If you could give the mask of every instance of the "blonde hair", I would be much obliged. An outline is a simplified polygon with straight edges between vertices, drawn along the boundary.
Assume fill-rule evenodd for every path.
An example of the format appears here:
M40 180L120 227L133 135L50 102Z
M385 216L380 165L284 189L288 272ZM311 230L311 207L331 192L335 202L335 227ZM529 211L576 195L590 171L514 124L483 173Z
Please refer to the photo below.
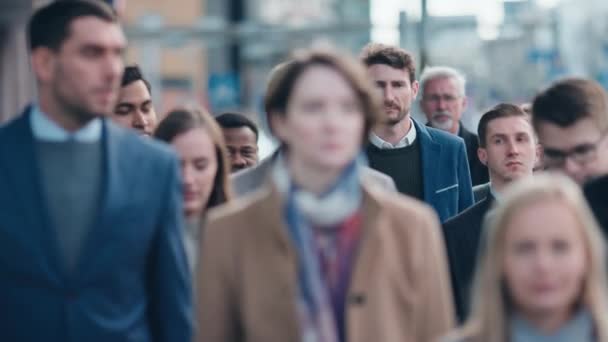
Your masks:
M511 219L522 209L534 203L550 200L558 200L569 208L579 221L586 251L587 271L579 300L582 305L591 314L598 342L608 342L608 305L604 238L579 188L573 181L562 175L543 174L519 180L508 188L498 206L485 218L484 229L486 234L483 247L480 251L473 290L473 301L472 314L462 329L451 336L447 340L495 342L507 342L509 334L507 326L509 305L502 279L503 275L502 262L504 255L505 235Z

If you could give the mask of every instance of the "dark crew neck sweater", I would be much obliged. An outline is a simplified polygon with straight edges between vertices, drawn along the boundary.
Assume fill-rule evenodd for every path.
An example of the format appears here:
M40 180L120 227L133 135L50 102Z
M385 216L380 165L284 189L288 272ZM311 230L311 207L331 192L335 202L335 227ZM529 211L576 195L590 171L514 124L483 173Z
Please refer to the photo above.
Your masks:
M399 192L416 198L422 200L424 199L422 164L421 165L420 146L419 139L416 139L413 144L405 147L390 149L380 149L371 143L367 144L366 153L369 160L370 167L388 175L393 179Z

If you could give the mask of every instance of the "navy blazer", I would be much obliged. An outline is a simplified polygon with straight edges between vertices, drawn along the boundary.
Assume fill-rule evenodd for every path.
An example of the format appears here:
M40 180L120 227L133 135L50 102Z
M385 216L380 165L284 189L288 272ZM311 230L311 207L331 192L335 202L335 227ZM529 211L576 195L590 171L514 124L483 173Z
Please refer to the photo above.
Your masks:
M592 210L606 238L608 238L608 175L604 175L586 184L584 188L585 195Z
M492 206L495 201L493 196L490 194L474 205L458 215L450 219L443 224L443 230L450 269L455 305L458 321L463 322L467 317L470 309L471 287L477 264L478 256L483 237L483 224L486 214L491 210Z
M424 201L435 208L442 223L475 203L474 202L471 181L465 144L462 139L449 133L420 124L413 120L416 129L417 137L420 141L423 178Z
M460 137L464 140L467 151L468 163L471 176L472 184L474 186L482 184L489 182L489 172L486 166L479 160L477 151L479 147L479 141L477 135L467 130L462 123L460 123L458 135Z
M192 315L191 282L181 238L183 219L181 190L177 160L167 147L152 141L147 141L104 120L102 137L103 161L101 204L95 222L87 234L75 271L68 273L56 241L42 193L29 111L0 128L0 341L157 341L186 342L192 339ZM65 210L70 210L70 204L65 202Z

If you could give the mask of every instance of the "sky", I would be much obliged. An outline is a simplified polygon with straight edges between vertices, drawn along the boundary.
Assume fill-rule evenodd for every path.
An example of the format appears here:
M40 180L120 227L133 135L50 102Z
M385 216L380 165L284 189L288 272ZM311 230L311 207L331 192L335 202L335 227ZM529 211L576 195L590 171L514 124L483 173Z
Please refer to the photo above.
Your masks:
M503 0L427 0L428 14L441 16L450 15L476 15L480 25L480 36L485 39L492 39L497 33L497 26L501 23L503 16L502 6ZM372 22L375 27L372 33L372 40L392 44L398 43L398 33L396 29L398 25L399 12L405 10L409 18L419 18L420 14L420 0L371 0L371 10ZM538 0L536 1L540 6L547 7L551 7L556 5L561 0Z

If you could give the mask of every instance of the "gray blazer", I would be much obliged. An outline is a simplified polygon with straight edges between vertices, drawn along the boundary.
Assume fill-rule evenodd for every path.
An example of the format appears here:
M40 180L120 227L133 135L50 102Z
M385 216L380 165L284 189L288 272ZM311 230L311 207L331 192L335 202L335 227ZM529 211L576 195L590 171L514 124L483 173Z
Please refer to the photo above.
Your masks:
M278 155L277 151L270 156L261 161L259 164L253 167L243 170L231 175L234 193L239 197L254 191L263 185L271 170L272 166ZM392 178L385 174L365 166L362 173L362 178L366 181L390 192L396 192L396 186Z

